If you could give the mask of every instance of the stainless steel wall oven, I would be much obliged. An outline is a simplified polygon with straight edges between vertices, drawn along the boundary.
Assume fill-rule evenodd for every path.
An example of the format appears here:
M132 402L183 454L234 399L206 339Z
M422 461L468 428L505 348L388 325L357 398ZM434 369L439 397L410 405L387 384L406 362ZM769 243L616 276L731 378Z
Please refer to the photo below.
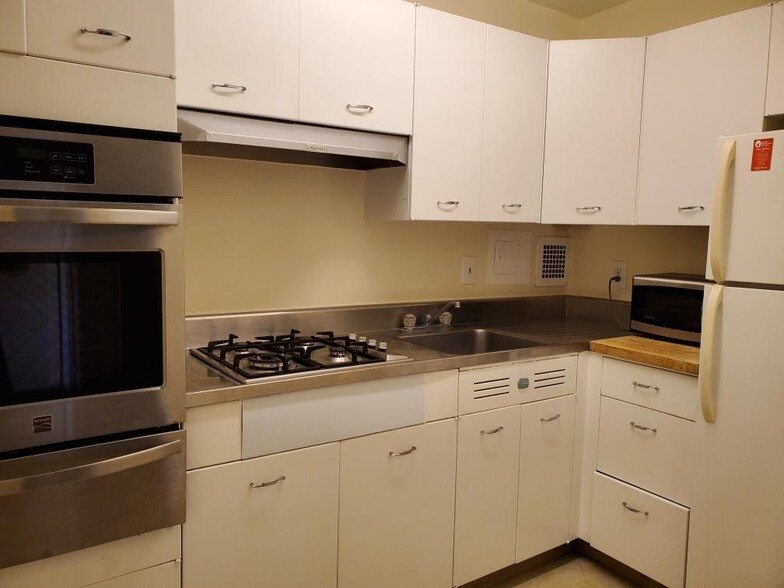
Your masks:
M183 238L181 220L181 148L178 134L86 125L0 116L0 522L0 568L180 523L184 520L184 348Z

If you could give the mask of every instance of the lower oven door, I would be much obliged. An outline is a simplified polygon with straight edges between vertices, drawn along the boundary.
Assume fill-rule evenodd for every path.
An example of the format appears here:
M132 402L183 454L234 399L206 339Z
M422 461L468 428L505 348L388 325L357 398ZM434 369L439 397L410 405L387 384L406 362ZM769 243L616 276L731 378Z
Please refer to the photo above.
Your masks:
M182 523L185 517L185 431L173 431L0 461L0 519L2 526L0 537L0 568L7 567Z

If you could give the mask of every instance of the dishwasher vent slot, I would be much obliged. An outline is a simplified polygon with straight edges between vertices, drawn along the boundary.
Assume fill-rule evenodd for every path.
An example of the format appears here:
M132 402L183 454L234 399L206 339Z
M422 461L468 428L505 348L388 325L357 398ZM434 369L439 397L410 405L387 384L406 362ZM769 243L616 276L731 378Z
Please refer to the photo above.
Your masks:
M473 387L473 398L476 399L509 394L511 392L510 377L504 377L495 379L485 380L474 382Z
M559 386L564 386L566 383L566 374L567 370L564 368L562 369L551 370L540 372L535 372L533 380L533 389L540 389Z

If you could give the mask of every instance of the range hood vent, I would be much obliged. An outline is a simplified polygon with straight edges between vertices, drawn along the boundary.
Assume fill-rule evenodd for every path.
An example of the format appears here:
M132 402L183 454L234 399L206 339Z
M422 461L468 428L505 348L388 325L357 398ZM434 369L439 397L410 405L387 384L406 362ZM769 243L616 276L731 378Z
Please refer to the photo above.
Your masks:
M182 135L183 153L202 155L365 170L405 165L408 157L408 138L403 136L358 131L186 109L178 109L178 130Z

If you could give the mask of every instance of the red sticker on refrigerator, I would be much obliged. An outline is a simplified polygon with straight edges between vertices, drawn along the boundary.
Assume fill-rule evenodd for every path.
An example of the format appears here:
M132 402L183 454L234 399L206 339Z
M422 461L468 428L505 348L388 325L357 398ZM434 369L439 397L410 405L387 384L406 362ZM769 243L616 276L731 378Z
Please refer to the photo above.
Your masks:
M751 162L751 171L769 171L771 167L773 145L774 139L772 138L765 138L763 139L755 139L753 146L753 150Z

